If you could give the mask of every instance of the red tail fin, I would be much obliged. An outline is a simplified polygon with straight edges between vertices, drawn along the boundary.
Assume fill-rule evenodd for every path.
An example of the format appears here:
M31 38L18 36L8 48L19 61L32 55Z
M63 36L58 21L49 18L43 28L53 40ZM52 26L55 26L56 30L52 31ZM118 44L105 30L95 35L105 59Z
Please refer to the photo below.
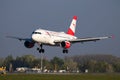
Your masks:
M74 36L75 34L76 24L77 20L77 16L73 16L73 18L70 26L67 32L67 34Z

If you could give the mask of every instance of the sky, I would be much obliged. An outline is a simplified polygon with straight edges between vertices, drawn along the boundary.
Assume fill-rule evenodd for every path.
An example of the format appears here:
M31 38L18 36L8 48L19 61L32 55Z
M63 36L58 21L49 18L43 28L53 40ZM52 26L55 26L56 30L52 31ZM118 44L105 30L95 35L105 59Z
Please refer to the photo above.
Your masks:
M57 47L43 46L45 50L44 58L45 57L49 59L52 58L56 56L60 57L77 55L96 54L108 54L118 56L120 57L120 0L0 0L0 57L5 57L9 55L13 55L14 57L19 56L27 55L28 54L33 55L39 57L40 55L36 49L38 45L35 45L35 47L31 49L28 49L24 47L24 41L22 42L18 41L20 40L6 38L6 36L14 36L24 38L29 38L34 30L38 28L46 29L56 31L62 31L66 32L69 27L70 24L73 16L76 15L78 16L77 26L75 36L79 37L77 38L92 37L109 36L114 35L114 39L108 39L95 42L89 42L81 44L82 43L74 44L73 44L69 50L69 54L64 54L62 53L62 49L61 47Z

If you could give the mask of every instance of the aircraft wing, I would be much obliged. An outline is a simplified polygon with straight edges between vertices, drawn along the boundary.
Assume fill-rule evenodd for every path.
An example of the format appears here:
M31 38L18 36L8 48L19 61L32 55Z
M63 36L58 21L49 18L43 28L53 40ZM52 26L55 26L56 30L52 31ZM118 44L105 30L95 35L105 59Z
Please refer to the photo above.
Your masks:
M108 36L106 37L95 37L83 38L74 39L70 40L65 40L70 42L72 43L76 43L79 42L84 43L85 42L96 41L109 38L112 38L112 36ZM63 41L55 41L55 43L59 43Z
M10 38L17 39L21 41L27 41L25 40L30 41L33 39L29 38L23 38L11 36L7 36L5 37Z
M108 37L95 37L87 38L83 38L72 40L68 40L72 43L76 43L79 42L83 43L84 42L96 41L104 39L111 38L112 36Z

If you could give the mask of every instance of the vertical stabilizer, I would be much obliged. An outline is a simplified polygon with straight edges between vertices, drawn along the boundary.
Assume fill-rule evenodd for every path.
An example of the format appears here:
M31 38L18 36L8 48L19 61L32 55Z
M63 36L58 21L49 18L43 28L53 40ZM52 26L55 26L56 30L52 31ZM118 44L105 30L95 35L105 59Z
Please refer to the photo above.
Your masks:
M67 32L67 34L74 36L75 34L76 24L77 20L77 16L73 16L73 18L70 26Z

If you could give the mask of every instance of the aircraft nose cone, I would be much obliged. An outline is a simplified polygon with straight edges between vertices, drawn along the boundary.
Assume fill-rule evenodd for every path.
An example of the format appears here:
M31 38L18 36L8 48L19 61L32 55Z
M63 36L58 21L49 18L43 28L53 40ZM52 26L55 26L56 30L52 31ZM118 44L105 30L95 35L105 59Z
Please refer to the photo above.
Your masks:
M35 34L32 34L32 40L36 41L36 37Z

